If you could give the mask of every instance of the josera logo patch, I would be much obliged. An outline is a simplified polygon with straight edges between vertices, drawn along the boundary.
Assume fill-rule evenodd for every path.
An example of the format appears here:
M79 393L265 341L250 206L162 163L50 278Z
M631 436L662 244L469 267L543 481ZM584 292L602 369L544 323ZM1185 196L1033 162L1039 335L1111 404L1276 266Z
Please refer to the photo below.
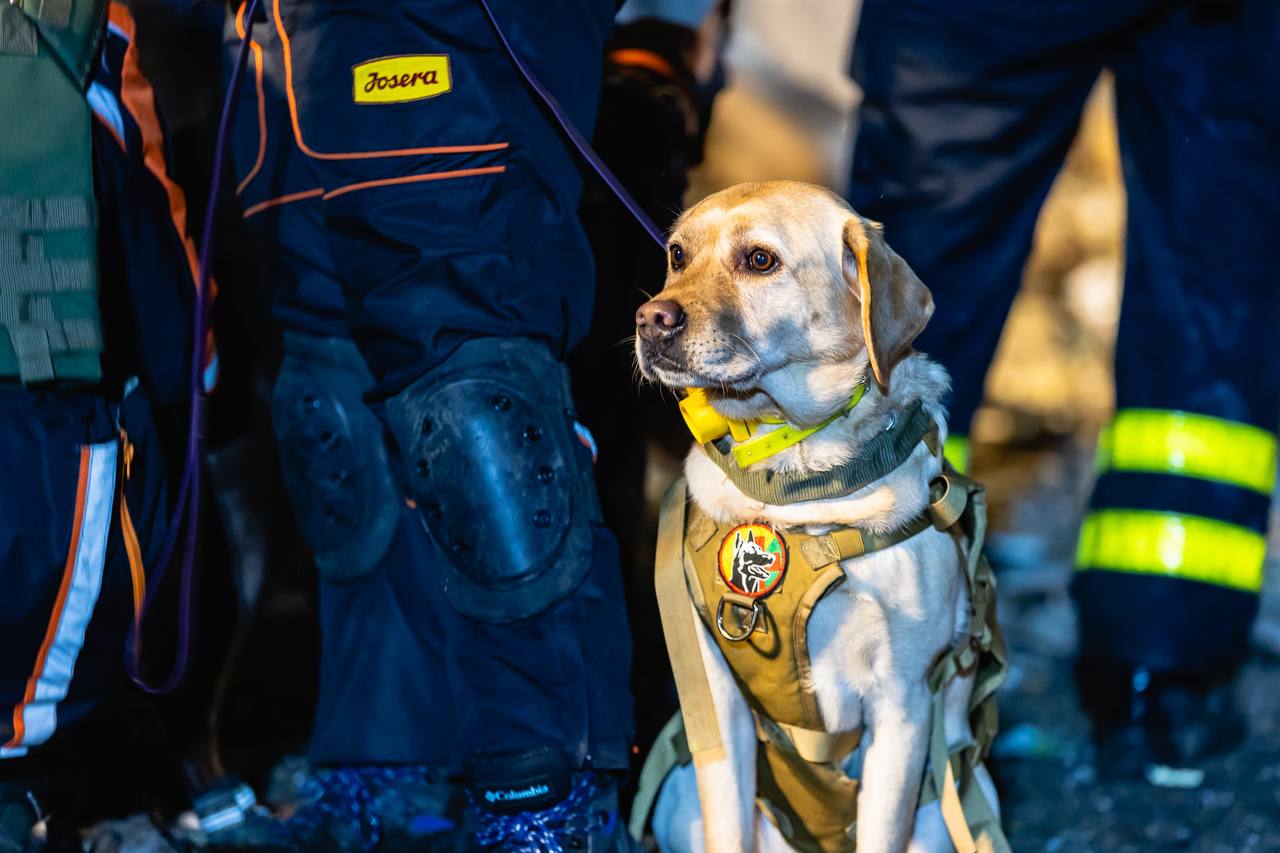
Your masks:
M353 98L357 104L378 104L407 102L434 97L452 91L452 82L448 54L428 54L386 57L367 61L353 66Z

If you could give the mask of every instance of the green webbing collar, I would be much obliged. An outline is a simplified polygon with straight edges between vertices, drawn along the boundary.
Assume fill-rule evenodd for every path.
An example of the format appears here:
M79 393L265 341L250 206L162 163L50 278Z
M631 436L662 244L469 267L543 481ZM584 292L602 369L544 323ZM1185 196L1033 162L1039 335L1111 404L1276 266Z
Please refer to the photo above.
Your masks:
M780 418L765 417L759 419L758 423L780 425L778 429L760 434L733 444L732 455L739 466L745 467L768 458L796 444L827 427L853 410L865 394L867 387L865 380L855 388L849 400L839 411L816 426L807 428L797 427Z
M871 439L857 456L840 466L825 471L797 473L762 470L745 470L739 467L730 452L722 451L713 441L703 445L708 455L747 497L767 504L780 505L846 496L889 474L903 463L919 443L932 433L936 435L936 424L917 401L892 427Z

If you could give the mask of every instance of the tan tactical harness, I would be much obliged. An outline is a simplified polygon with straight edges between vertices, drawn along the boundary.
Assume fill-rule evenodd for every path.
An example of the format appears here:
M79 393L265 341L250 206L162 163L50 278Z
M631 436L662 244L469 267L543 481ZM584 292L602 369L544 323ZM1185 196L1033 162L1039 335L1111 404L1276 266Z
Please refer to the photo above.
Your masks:
M685 481L676 482L663 501L656 567L657 596L683 714L665 729L646 766L633 810L633 835L642 829L663 778L675 763L715 761L723 756L711 698L696 639L697 626L688 604L692 601L731 669L754 715L758 737L757 804L795 849L809 853L843 853L854 849L858 781L847 776L841 767L858 744L862 730L830 732L824 724L810 685L806 627L815 604L845 579L841 562L896 545L931 526L952 534L964 558L972 611L969 635L939 658L926 675L933 696L928 768L921 787L920 804L940 799L943 818L956 849L962 853L1009 850L997 818L976 783L972 771L986 756L998 727L993 693L1006 676L1006 655L995 617L995 580L982 551L986 525L984 490L978 483L948 468L932 484L933 502L925 512L900 530L881 535L847 526L817 537L784 530L790 560L780 583L763 597L753 599L732 590L718 571L719 547L735 526L719 524L694 507L689 508ZM952 753L948 750L944 728L944 685L955 677L977 672L970 707L973 743ZM936 451L936 433L924 439Z

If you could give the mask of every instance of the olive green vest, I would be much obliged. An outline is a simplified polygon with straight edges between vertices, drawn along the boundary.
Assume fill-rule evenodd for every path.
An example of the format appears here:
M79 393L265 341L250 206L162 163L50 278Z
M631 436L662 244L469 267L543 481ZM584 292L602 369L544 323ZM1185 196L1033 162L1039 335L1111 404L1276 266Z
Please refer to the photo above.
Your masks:
M828 732L810 685L806 627L815 604L846 578L840 562L900 543L931 526L953 533L964 556L972 609L970 635L941 657L926 675L934 697L929 769L923 780L920 803L942 800L943 816L958 851L1008 851L998 820L974 781L972 771L986 756L997 728L994 691L1004 679L1008 664L995 618L994 577L981 551L985 530L985 502L982 487L950 469L932 483L934 503L904 528L884 535L847 527L819 536L775 529L763 524L719 524L688 503L684 481L677 483L665 502L659 544L659 602L663 604L662 568L683 573L686 591L730 667L754 715L758 734L757 803L793 847L805 853L846 853L855 849L857 781L844 774L843 764L858 743L861 731ZM943 723L944 686L952 677L977 671L970 707L974 744L954 753L948 751ZM688 660L672 643L674 608L667 606L662 612L686 720L698 703ZM667 734L685 749L683 726ZM637 800L650 803L656 792L641 792ZM674 554L663 553L664 544L679 543ZM657 753L670 757L679 752L661 748ZM652 783L660 774L645 769Z
M97 215L94 193L91 112L86 96L92 62L99 48L107 4L100 0L0 0L0 379L18 379L25 385L61 380L96 383L101 377L102 335L98 296Z

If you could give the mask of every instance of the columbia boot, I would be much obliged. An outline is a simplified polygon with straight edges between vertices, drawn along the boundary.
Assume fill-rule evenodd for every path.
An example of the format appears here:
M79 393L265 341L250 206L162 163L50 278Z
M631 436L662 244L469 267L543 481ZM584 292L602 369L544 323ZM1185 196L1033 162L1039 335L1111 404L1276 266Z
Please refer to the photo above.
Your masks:
M635 849L619 815L616 783L609 775L594 771L572 771L566 755L556 748L539 748L528 751L475 757L466 763L465 786L478 824L474 842L479 849L512 853L630 853Z

